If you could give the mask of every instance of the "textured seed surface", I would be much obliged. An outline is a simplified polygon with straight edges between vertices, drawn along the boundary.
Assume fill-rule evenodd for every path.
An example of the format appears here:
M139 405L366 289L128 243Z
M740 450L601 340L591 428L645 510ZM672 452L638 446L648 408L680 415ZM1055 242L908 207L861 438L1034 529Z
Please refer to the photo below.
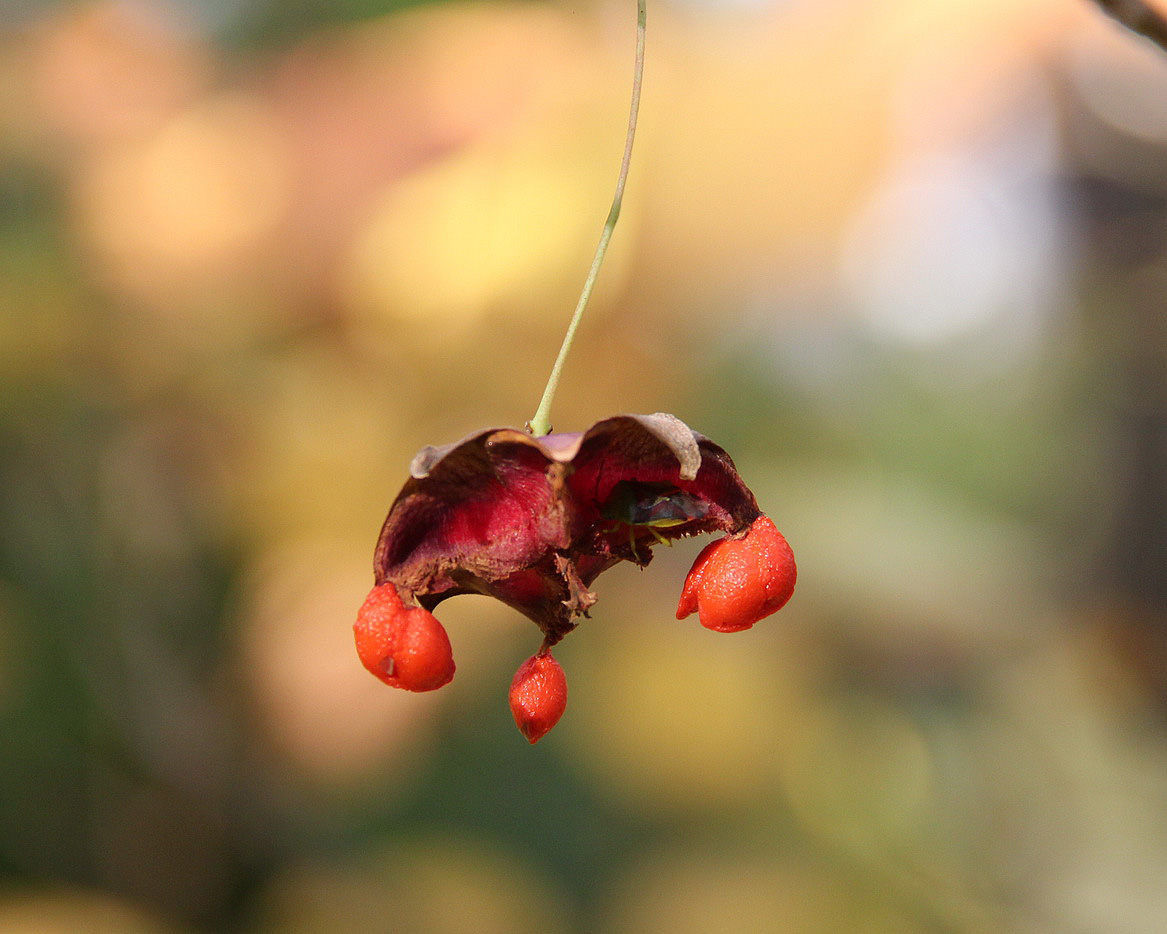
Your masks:
M560 665L549 653L534 655L525 661L517 671L510 688L510 706L517 726L530 743L534 743L544 736L558 721L564 712L567 700L567 685L565 673Z
M716 631L730 632L748 629L761 619L776 612L788 601L794 590L797 573L793 552L786 540L767 517L761 516L754 522L746 536L740 539L725 538L708 544L698 556L686 579L678 605L677 618L684 618L696 610L703 626Z
M365 667L384 682L394 687L416 692L430 691L442 686L452 679L455 671L452 650L446 631L433 615L423 608L405 606L392 584L383 584L372 589L358 613L354 633L358 654Z

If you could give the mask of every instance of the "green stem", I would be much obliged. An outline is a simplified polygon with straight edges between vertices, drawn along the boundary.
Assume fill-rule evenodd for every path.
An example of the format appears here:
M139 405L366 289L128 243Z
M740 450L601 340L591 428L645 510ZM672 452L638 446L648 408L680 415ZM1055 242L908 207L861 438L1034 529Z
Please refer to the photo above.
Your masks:
M625 146L621 166L611 207L603 228L597 248L573 315L569 324L536 412L527 425L528 430L537 437L551 432L549 416L552 402L562 371L584 311L588 303L620 212L628 173L638 117L643 73L646 18L646 0L637 0L637 30L634 75L630 111Z

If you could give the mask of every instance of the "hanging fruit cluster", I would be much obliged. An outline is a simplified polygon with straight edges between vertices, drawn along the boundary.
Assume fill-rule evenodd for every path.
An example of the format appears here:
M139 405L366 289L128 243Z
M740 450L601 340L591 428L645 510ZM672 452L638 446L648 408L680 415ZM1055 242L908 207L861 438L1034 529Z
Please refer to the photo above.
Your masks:
M566 677L550 650L587 615L596 598L589 588L599 574L623 560L647 566L655 545L695 534L725 532L701 552L684 582L676 617L697 613L703 626L722 633L744 630L783 607L793 593L796 565L787 541L760 509L725 451L669 414L608 417L581 433L534 436L515 429L490 429L448 446L422 449L410 466L411 476L389 510L375 553L375 585L358 614L354 629L359 657L367 669L391 686L413 691L433 690L451 681L455 669L448 635L431 611L442 601L457 594L478 593L495 597L534 621L542 632L541 648L520 667L510 687L510 706L518 727L533 744L552 728L566 709Z

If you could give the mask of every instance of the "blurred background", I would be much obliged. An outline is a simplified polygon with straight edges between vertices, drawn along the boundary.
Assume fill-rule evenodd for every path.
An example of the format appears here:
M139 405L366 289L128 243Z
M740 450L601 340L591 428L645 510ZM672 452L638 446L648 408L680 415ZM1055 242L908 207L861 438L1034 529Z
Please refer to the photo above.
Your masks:
M651 568L619 567L598 580L594 614L557 650L572 687L567 716L536 748L516 732L505 698L512 672L540 641L532 624L487 599L462 597L441 606L459 669L449 688L417 697L383 687L357 663L350 625L369 586L376 533L417 448L531 417L608 210L625 131L636 15L631 0L569 3L255 0L3 0L0 25L0 930L7 932L349 932L607 934L998 932L1139 934L1163 929L1167 899L1167 56L1081 0L651 0L641 125L623 216L552 414L558 430L578 430L611 413L670 411L725 447L799 556L800 585L788 609L745 634L723 636L672 618L681 581L702 540L660 550Z

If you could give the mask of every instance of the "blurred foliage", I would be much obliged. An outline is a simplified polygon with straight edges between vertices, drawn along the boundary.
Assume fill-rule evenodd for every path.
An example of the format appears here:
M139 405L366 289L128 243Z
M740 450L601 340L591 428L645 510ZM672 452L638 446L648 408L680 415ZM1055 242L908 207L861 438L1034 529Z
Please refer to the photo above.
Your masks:
M356 662L349 626L368 587L374 536L416 449L531 416L608 207L624 131L634 29L627 4L167 3L161 0L18 5L0 26L0 930L38 932L824 932L1147 932L1167 916L1167 318L1167 61L1084 2L949 0L663 4L651 8L642 125L623 218L552 415L565 431L618 411L671 411L726 447L800 557L800 585L789 608L747 633L723 637L671 618L681 581L701 542L660 549L651 567L606 573L592 617L561 646L572 692L565 720L535 749L514 730L504 696L513 670L537 645L535 630L502 607L466 597L441 605L459 666L455 682L434 695L404 695L379 685Z

